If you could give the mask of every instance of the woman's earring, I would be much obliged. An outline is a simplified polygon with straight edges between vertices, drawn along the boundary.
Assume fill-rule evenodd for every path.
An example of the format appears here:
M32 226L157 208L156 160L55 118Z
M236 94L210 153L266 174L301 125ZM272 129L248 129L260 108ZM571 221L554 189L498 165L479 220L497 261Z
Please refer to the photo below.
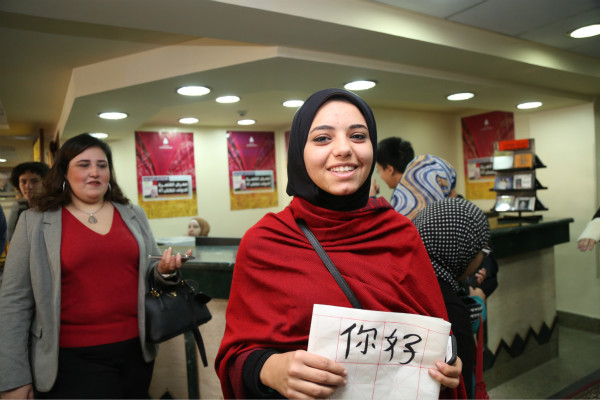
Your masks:
M111 186L109 182L108 184L108 190L109 194L111 190Z
M67 182L63 181L62 186L62 191L64 192L66 187L66 183Z

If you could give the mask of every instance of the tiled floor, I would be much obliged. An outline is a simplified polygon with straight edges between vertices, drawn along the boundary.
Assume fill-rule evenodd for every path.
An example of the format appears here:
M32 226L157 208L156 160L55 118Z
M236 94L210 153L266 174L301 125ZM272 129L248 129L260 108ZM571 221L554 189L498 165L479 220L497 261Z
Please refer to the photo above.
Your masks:
M559 357L543 364L536 368L507 382L488 390L491 399L546 399L568 386L596 370L600 369L600 335L565 327L559 327Z

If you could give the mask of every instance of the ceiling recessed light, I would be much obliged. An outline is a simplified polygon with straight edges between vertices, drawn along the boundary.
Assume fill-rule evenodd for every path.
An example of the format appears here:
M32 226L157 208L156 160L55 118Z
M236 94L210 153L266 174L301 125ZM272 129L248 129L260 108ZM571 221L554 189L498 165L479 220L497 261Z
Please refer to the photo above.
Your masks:
M98 114L100 118L112 120L118 120L123 119L128 117L128 114L121 112L103 112Z
M369 89L375 86L376 85L376 81L364 80L360 80L356 81L350 82L344 85L344 88L348 90L364 90Z
M192 117L187 117L183 118L180 118L179 121L180 123L185 124L193 124L198 122L200 121L196 118Z
M210 89L206 87L202 86L185 86L177 89L177 93L182 95L189 96L201 96L210 93Z
M282 104L284 107L295 108L299 107L303 105L304 101L300 100L286 100L288 101L284 101Z
M520 109L533 109L538 108L542 106L542 103L540 102L525 102L527 103L522 103L517 105L517 108Z
M107 133L99 132L91 132L93 133L88 133L89 135L94 137L98 139L104 139L108 137L108 135Z
M577 29L569 33L569 35L573 38L586 38L598 35L600 34L600 24L592 24L594 25L585 26Z
M241 119L243 120L238 120L237 123L239 125L252 125L256 123L256 121L251 119Z
M469 92L466 92L462 93L458 93L452 94L447 96L447 99L451 101L458 101L467 100L472 98L475 96L474 93Z
M0 158L0 162L7 162L7 160L2 158Z
M220 103L235 103L240 101L240 97L233 95L229 95L227 96L222 96L217 98L216 101Z

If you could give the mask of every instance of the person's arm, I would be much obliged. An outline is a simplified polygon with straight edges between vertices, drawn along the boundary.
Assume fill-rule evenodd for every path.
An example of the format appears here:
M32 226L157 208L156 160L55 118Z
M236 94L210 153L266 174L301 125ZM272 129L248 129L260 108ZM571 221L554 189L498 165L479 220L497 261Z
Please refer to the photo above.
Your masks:
M0 288L0 337L2 341L0 348L0 392L9 392L32 383L32 374L29 359L28 345L34 309L35 308L31 278L30 262L31 246L27 231L28 216L23 213L17 225L5 263L2 284ZM17 396L21 395L12 393Z
M0 254L2 254L5 248L7 237L7 224L5 215L1 206L0 204Z
M8 212L7 221L7 239L9 243L12 239L12 237L16 228L17 222L19 216L19 212L18 208L15 207L14 209L7 211Z
M578 249L583 252L589 250L593 250L596 242L600 240L600 217L597 217L588 223L586 227L578 239Z
M481 321L485 321L487 317L487 309L485 304L485 300L486 296L481 288L470 288L470 297L478 303L481 307ZM479 318L473 319L471 321L472 332L475 333L479 330Z
M273 389L287 398L326 398L332 396L338 387L346 384L347 371L344 366L324 357L302 350L297 350L284 353L272 354L264 363L259 376L261 383L268 387Z
M32 384L28 384L14 389L5 391L0 394L0 399L34 399L34 393Z
M162 252L162 258L159 260L150 260L150 267L147 272L152 283L157 283L161 286L172 286L178 284L181 279L181 275L179 271L183 263L180 254L173 254L172 249L170 248ZM159 255L161 253L157 245L147 218L141 207L132 205L131 208L136 215L139 222L138 226L141 231L146 248L150 255ZM192 251L190 248L185 255L191 255ZM142 257L146 257L145 253Z
M260 373L264 364L271 355L281 352L275 349L256 349L247 356L243 364L243 368L242 377L246 398L264 399L283 398L283 396L273 389L266 386L260 381Z

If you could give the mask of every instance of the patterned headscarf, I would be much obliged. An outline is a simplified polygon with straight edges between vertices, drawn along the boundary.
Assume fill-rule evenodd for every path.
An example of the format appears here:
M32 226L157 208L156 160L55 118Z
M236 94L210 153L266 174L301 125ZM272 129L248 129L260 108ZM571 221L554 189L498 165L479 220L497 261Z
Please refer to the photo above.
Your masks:
M444 160L438 157L430 155L421 155L412 160L407 167L392 195L391 204L395 210L412 220L414 219L418 212L432 202L446 198L450 193L456 184L456 172L452 166Z
M490 228L486 217L480 208L468 201L460 198L449 198L432 203L424 208L413 221L420 234L430 258L437 276L451 285L454 291L458 293L459 289L457 278L465 272L468 265L487 244L490 237Z
M297 110L291 127L288 154L288 163L287 168L288 176L287 193L291 196L296 196L304 199L317 206L338 211L346 211L359 209L365 206L368 201L372 175L375 164L373 160L369 176L359 189L350 195L342 196L333 195L319 188L309 177L304 161L304 150L308 137L310 127L317 112L327 101L337 98L342 98L357 107L365 119L369 133L370 140L373 147L373 154L376 155L377 131L375 121L372 111L366 102L352 92L342 89L326 89L317 92L310 96L301 107Z

